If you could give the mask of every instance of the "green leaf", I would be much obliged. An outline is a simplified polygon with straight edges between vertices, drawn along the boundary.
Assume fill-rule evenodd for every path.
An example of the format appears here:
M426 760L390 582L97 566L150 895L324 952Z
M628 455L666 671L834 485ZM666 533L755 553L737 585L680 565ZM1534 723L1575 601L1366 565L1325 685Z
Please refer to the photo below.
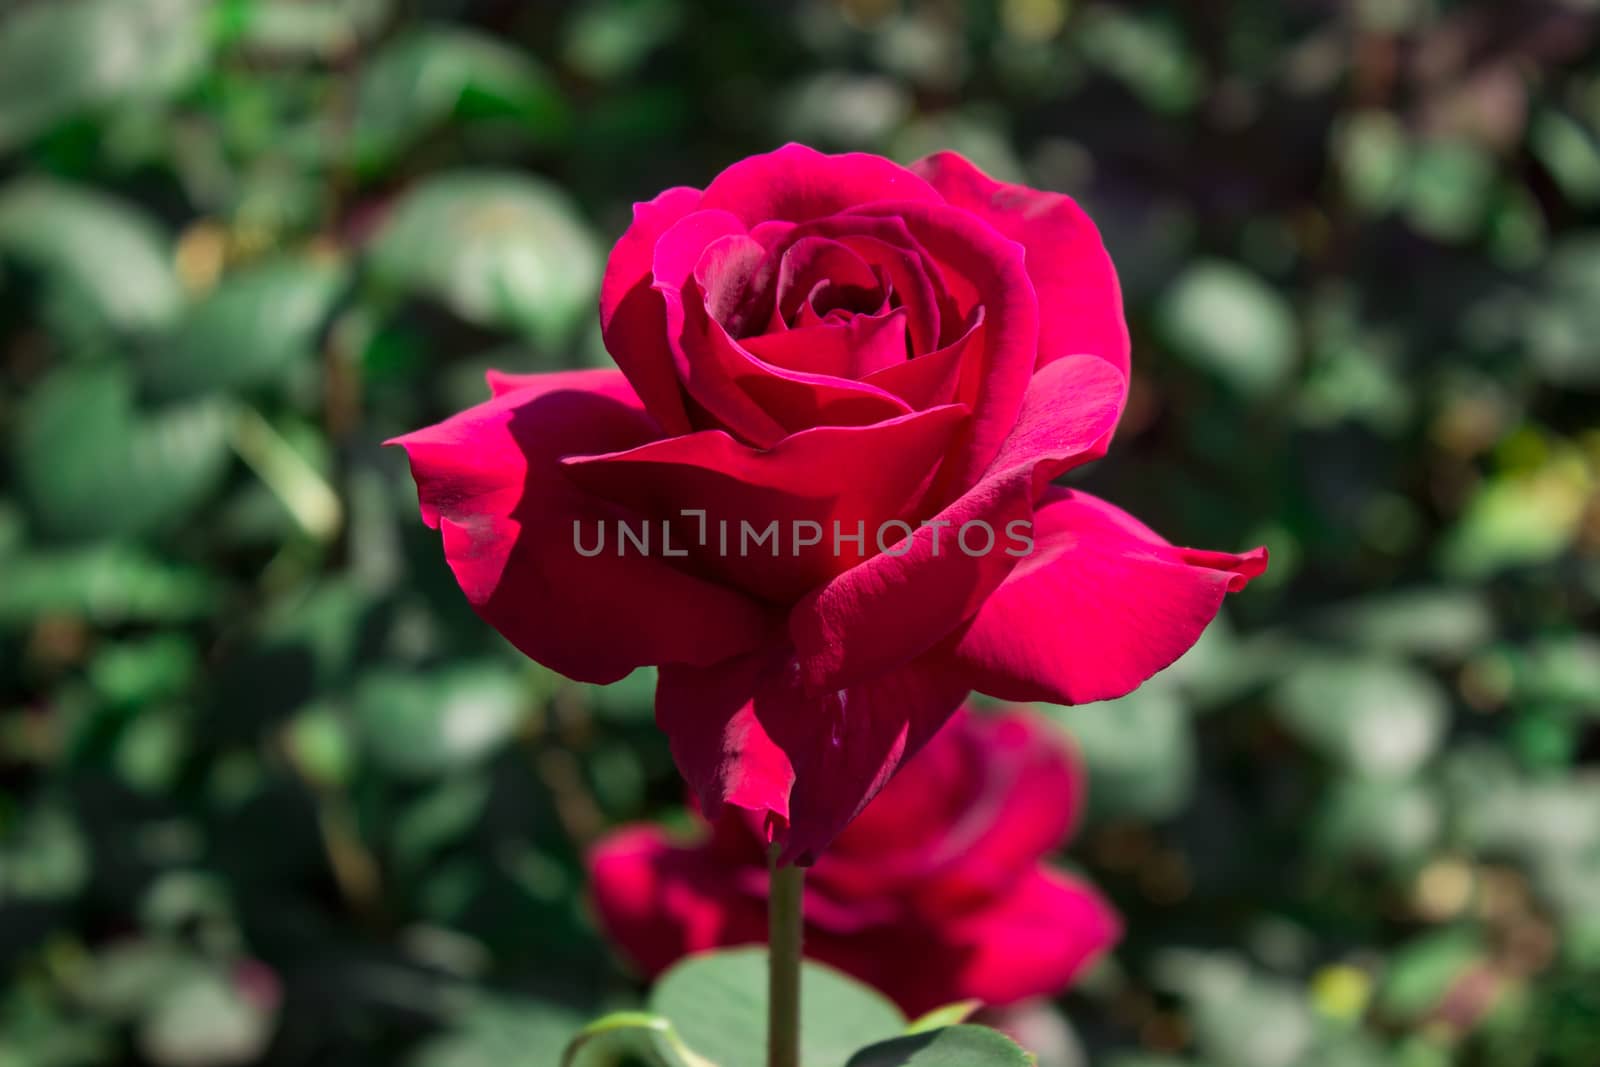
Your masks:
M141 330L163 326L176 316L183 302L170 241L149 218L121 202L92 190L49 179L29 178L14 182L0 191L0 257L13 258L41 274L77 315L87 312L114 329Z
M323 0L313 5L297 0L244 0L232 5L227 27L229 37L252 50L278 56L317 56L331 58L349 51L379 31L391 12L392 0Z
M337 714L325 707L314 705L301 710L288 725L284 741L285 749L301 774L309 781L324 787L341 788L347 784L357 761L353 749L348 726Z
M1303 664L1277 688L1277 701L1284 724L1307 744L1350 769L1375 777L1403 778L1418 769L1437 749L1446 727L1448 698L1430 676L1405 664L1373 657L1348 659L1318 658Z
M1493 638L1497 623L1481 590L1439 587L1370 596L1332 611L1324 620L1329 631L1377 651L1446 657L1467 655Z
M567 1008L541 1001L506 998L474 1003L452 1029L428 1040L404 1061L408 1067L509 1067L523 1064L553 1067L582 1021ZM681 1067L675 1063L664 1067Z
M1294 369L1297 342L1294 316L1281 294L1259 278L1233 263L1214 261L1193 265L1177 280L1160 307L1160 323L1169 345L1196 365L1208 369L1243 394L1255 396L1270 392L1286 381Z
M166 397L185 396L209 391L252 387L282 380L287 373L315 357L318 336L344 283L345 270L330 262L285 258L265 262L229 276L183 319L165 343L153 349L143 365L143 380L155 394Z
M191 682L198 669L198 656L191 641L178 633L164 633L148 638L108 644L101 647L88 667L89 678L100 698L110 704L136 707L179 696Z
M1440 803L1432 791L1417 782L1361 777L1340 778L1311 829L1317 857L1342 863L1354 858L1376 859L1399 871L1415 865L1428 856L1428 850L1438 839L1444 824Z
M1600 329L1600 238L1592 231L1584 231L1562 238L1545 261L1543 291L1522 316L1527 347L1534 364L1547 379L1563 387L1592 389L1600 385L1600 352L1592 341Z
M363 68L354 127L358 157L363 168L381 167L432 128L446 120L505 119L538 139L562 131L568 118L565 104L556 87L530 55L490 37L461 28L441 25L415 29L389 44Z
M658 678L657 669L643 666L619 681L603 686L595 685L582 687L596 719L615 724L646 723L653 721L655 692Z
M25 554L6 560L5 580L0 583L0 625L28 624L44 616L61 615L85 617L106 626L132 622L183 622L206 616L216 607L219 592L211 576L197 570L167 563L126 545L107 545L80 549Z
M377 283L401 291L430 295L474 323L520 331L539 343L554 346L563 343L577 326L591 317L602 262L599 249L570 199L557 188L528 176L490 171L464 171L432 177L409 192L394 209L370 247L369 264Z
M0 21L0 152L5 152L62 121L99 106L161 98L189 84L203 67L209 52L204 23L205 4L198 0L51 0L47 3L14 6Z
M50 530L76 536L137 535L172 527L211 493L224 473L228 459L226 409L207 399L145 413L134 410L132 381L124 365L59 369L34 391L17 429L16 462L24 495L34 514Z
M114 943L96 954L93 967L86 969L73 993L95 1012L120 1022L132 1021L145 1014L167 990L193 971L197 962L189 954L164 940L138 939Z
M1173 21L1156 14L1145 15L1118 8L1096 5L1085 10L1076 27L1085 58L1122 81L1151 108L1170 113L1181 113L1192 108L1200 94L1204 76L1194 55L1185 47L1183 37Z
M659 979L650 996L650 1011L669 1019L690 1049L721 1067L761 1067L765 1060L768 980L766 951L762 948L746 948L696 955L677 964ZM831 968L807 960L803 970L801 1004L801 1067L832 1067L845 1062L851 1054L864 1046L902 1034L906 1023L900 1012L881 994Z
M1544 111L1535 121L1530 132L1530 145L1570 200L1577 204L1588 206L1600 201L1600 147L1593 133L1572 118L1558 111Z
M1188 1003L1198 1046L1207 1061L1237 1067L1298 1067L1314 1041L1315 1023L1305 992L1295 984L1257 973L1237 959L1224 954L1173 950L1163 953L1157 964L1165 984L1177 990Z
M848 1060L846 1067L1035 1067L1035 1058L996 1030L971 1025L958 1025L932 1031L904 1036L863 1049Z
M1409 147L1404 126L1389 111L1374 110L1354 113L1338 124L1335 130L1335 155L1348 196L1357 207L1369 213L1377 214L1391 207L1402 194L1409 155Z
M618 1012L590 1023L569 1043L561 1060L561 1067L612 1067L642 1061L649 1067L720 1067L689 1050L666 1018L645 1012Z
M962 1024L971 1018L982 1006L982 1002L974 998L951 1003L934 1009L920 1016L909 1024L906 1031L907 1034L919 1034Z
M595 79L604 80L616 79L641 65L653 51L667 41L680 29L684 19L684 8L678 0L631 0L623 3L603 2L587 4L576 10L567 21L563 57L572 67Z
M1469 969L1485 959L1485 947L1478 933L1469 929L1453 929L1434 934L1415 941L1395 954L1378 992L1378 1004L1387 1015L1404 1020L1417 1020L1431 1013L1452 987Z
M1457 819L1463 840L1475 851L1519 856L1531 865L1540 866L1569 857L1600 854L1600 775L1589 773L1561 779L1522 782L1515 779L1490 781L1465 777L1456 784Z
M1169 686L1154 682L1114 700L1067 707L1043 705L1043 709L1075 739L1094 785L1089 792L1089 810L1095 819L1122 818L1160 819L1174 814L1186 802L1193 784L1195 760L1191 721L1180 696Z
M1517 665L1515 688L1519 698L1551 703L1568 708L1577 713L1600 719L1600 702L1595 701L1595 694L1600 693L1600 636L1574 634L1547 638L1529 645Z
M1556 448L1549 461L1534 469L1512 471L1490 478L1478 487L1458 522L1438 544L1439 563L1453 576L1477 580L1509 568L1547 563L1564 554L1579 535L1597 479L1576 449Z
M495 664L464 664L425 678L398 671L375 672L362 681L356 699L356 719L364 744L378 762L393 774L411 777L429 777L474 764L508 741L522 720L528 705L527 692L518 675Z
M176 983L164 993L140 1027L137 1036L140 1051L150 1061L163 1067L209 1067L216 1064L249 1063L264 1052L274 1030L274 1014L260 999L247 994L231 976L219 971L200 971Z
M1438 139L1424 144L1411 160L1407 178L1406 209L1408 219L1422 233L1442 241L1463 241L1475 233L1483 221L1495 177L1493 162L1481 147L1463 140Z
M394 820L390 832L397 868L403 871L420 871L450 845L469 834L482 818L490 800L491 780L485 775L471 775L442 781L406 806Z
M52 804L39 803L26 811L21 823L7 827L8 835L0 838L0 902L36 900L58 900L76 895L89 879L91 862L89 845L78 823L71 815Z

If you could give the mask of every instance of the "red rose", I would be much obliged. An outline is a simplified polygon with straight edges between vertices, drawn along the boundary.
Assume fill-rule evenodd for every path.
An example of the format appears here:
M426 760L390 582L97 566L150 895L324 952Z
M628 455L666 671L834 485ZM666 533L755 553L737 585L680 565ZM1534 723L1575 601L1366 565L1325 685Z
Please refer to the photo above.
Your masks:
M581 681L610 682L645 664L661 665L656 714L682 771L712 813L724 802L763 813L790 860L814 857L975 688L1005 699L1080 702L1120 696L1183 653L1213 617L1222 599L1265 567L1264 551L1235 555L1175 548L1114 506L1050 480L1104 453L1126 397L1128 344L1116 277L1094 227L1069 197L994 182L956 155L940 154L907 168L868 154L828 156L794 145L732 165L703 191L677 187L642 205L609 258L599 307L606 344L622 370L490 377L494 400L404 438L426 521L440 529L448 562L476 610L528 656Z
M1040 863L1067 838L1081 805L1082 775L1071 751L1051 725L1018 710L997 717L960 712L817 860L807 876L805 949L808 955L841 968L888 994L912 1014L971 997L995 1007L1063 990L1084 965L1113 944L1121 931L1116 915L1092 888ZM762 836L750 812L726 812L701 845L677 846L656 826L625 827L590 852L591 884L603 927L625 956L653 976L690 952L765 940L767 874Z

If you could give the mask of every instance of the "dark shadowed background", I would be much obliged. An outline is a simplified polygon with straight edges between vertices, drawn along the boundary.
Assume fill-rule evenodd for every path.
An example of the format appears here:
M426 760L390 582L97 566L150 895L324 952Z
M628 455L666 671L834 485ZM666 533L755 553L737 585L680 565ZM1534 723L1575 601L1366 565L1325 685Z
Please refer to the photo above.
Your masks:
M378 443L483 397L482 372L604 364L593 302L603 257L637 201L789 139L910 159L951 146L998 176L1075 194L1099 223L1121 273L1134 337L1134 398L1112 454L1080 480L1179 542L1234 550L1267 543L1274 563L1180 665L1116 703L1048 711L1078 739L1090 770L1091 817L1067 857L1113 897L1130 930L1115 958L1059 1003L1087 1062L1112 1067L1592 1067L1600 1058L1600 13L1594 1L1299 0L779 2L426 0L15 0L0 3L0 1038L0 1066L548 1067L578 1019L637 996L586 915L581 846L623 819L683 820L683 792L651 717L648 676L603 689L571 685L524 661L470 613L420 521L402 458Z

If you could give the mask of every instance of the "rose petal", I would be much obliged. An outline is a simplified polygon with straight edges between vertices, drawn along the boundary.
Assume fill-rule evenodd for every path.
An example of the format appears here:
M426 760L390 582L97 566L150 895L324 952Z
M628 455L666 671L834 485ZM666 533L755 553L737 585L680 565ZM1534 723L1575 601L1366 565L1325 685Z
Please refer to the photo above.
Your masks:
M740 428L739 436L755 447L770 448L795 432L822 426L865 426L910 414L912 409L896 395L870 383L853 381L825 373L794 370L767 363L731 336L695 299L695 293L686 293L682 304L683 328L674 349L681 354L685 387L704 411L729 428ZM807 335L844 330L844 326L809 327L791 332ZM789 337L789 332L767 336ZM858 359L870 353L857 352ZM828 358L825 349L818 356Z
M874 386L899 397L914 410L951 402L956 395L969 349L983 347L983 308L979 308L972 328L948 345L936 351L887 365L867 375L862 383Z
M753 243L737 218L723 211L698 211L681 218L657 241L652 269L654 287L665 305L665 334L671 363L681 387L693 399L688 408L691 422L701 429L721 428L758 447L769 446L787 435L783 426L728 377L720 362L707 353L709 324L704 295L695 279L697 271L709 280L730 266L744 273L753 270L748 252Z
M789 755L775 744L753 710L752 697L773 660L770 652L755 652L707 667L663 666L660 672L655 702L657 726L667 735L676 766L695 793L707 818L716 821L727 804L757 813L763 824L763 836L770 842L787 827L795 772Z
M959 711L839 837L814 870L813 884L847 895L903 891L921 908L954 913L1005 890L1034 866L1039 857L1061 845L1075 824L1082 805L1084 775L1075 752L1060 729L1038 716L1016 708L999 715Z
M738 231L719 238L705 247L694 268L693 279L701 294L706 312L734 338L760 335L775 316L778 267L764 246L747 234Z
M770 333L748 338L740 343L745 350L769 366L852 380L865 378L881 367L904 367L915 361L907 359L906 312L900 309L881 315L857 315L842 323ZM899 395L898 391L879 385L883 390Z
M783 843L782 862L810 863L879 791L903 761L914 755L967 696L967 689L938 663L913 663L850 689L820 697L807 696L796 686L793 660L775 647L704 668L676 666L661 670L657 693L657 724L668 734L678 768L694 790L708 818L715 820L729 804L757 812L772 839Z
M619 372L576 371L515 380L527 383L436 425L392 440L407 451L425 522L441 531L446 558L467 597L479 614L529 657L577 680L601 683L618 680L638 665L674 662L710 664L755 646L768 626L764 609L738 592L679 571L660 558L579 555L574 544L575 523L587 537L599 524L641 520L615 504L584 494L561 473L562 457L638 447L661 433Z
M936 661L916 661L852 687L819 697L807 696L790 666L757 690L753 708L769 735L787 754L796 774L789 805L789 829L783 843L782 861L810 864L880 791L904 761L913 758L965 699L969 689Z
M1010 524L1032 520L1034 503L1050 480L1076 465L1103 454L1105 442L1121 408L1127 384L1118 371L1097 357L1081 356L1054 362L1035 375L1010 437L979 484L927 521L897 554L882 553L842 573L798 603L790 614L790 634L796 648L805 685L814 692L833 691L905 662L942 640L971 616L1018 562L1022 548ZM985 523L994 536L993 549L972 554L962 550L958 531L967 523ZM981 550L987 537L979 526L967 546Z
M911 514L966 415L965 408L952 404L866 426L824 426L790 435L766 450L751 447L720 431L704 431L609 454L574 458L565 465L573 483L599 497L618 501L644 514L676 523L675 544L695 553L701 565L775 603L786 603L876 550L876 535L886 522ZM746 525L757 535L776 522L776 538L751 548L739 538ZM817 524L805 534L821 538L815 545L800 546L794 534L796 521ZM705 524L681 516L688 509L705 511ZM865 531L861 546L847 539Z
M1035 513L1035 550L1012 571L950 644L949 654L979 690L1006 699L1074 704L1120 697L1175 660L1192 645L1215 616L1226 593L1239 589L1266 567L1265 549L1237 555L1175 548L1120 509L1082 492L1055 490Z
M939 194L922 179L897 164L875 155L855 153L828 156L800 144L788 144L770 153L749 157L727 168L707 187L701 207L731 211L749 227L774 220L803 221L833 214L866 202L881 200L941 202Z
M805 237L789 245L780 258L777 279L777 312L785 322L794 323L803 306L814 305L819 287L825 287L838 302L830 306L848 306L851 310L867 313L875 312L883 299L879 278L870 265L845 244L820 237ZM812 307L812 313L820 317L832 307ZM868 301L860 306L849 304L851 300Z
M746 896L731 891L728 869L708 850L675 846L658 827L640 826L623 829L604 840L588 854L589 882L601 927L625 957L652 979L685 955L718 947L763 941L766 933L765 900Z
M649 411L668 433L683 433L691 428L684 408L667 343L667 325L662 297L651 289L655 242L678 220L695 209L702 195L696 189L680 187L667 190L651 201L634 204L634 221L610 253L603 278L600 300L600 319L605 347L622 370Z
M912 169L930 182L952 205L978 215L1005 236L1021 243L1027 250L1027 269L1038 295L1040 312L1038 357L1041 365L1071 354L1093 354L1107 360L1126 374L1129 368L1129 336L1115 269L1093 222L1069 196L996 181L954 152L939 152L912 165Z
M1039 307L1024 264L1023 247L969 214L944 205L905 203L865 205L854 213L869 216L891 213L902 221L919 245L940 265L944 284L961 316L971 316L981 305L985 324L980 345L970 345L966 353L956 399L968 404L974 413L965 438L940 475L944 499L951 499L975 483L995 458L1014 425L1037 358Z
M908 331L914 353L926 353L954 338L942 339L941 322L949 304L951 329L960 329L962 322L944 289L942 271L924 249L920 248L903 221L893 215L871 216L848 214L821 218L799 225L785 223L754 228L751 235L774 253L780 253L785 245L809 236L829 237L849 247L886 278L908 316Z
M1071 980L1121 938L1121 923L1115 911L1094 889L1062 873L1040 868L994 900L990 906L956 919L945 936L968 949L956 980L967 995L993 1006L1003 1006L1045 992L1066 989Z

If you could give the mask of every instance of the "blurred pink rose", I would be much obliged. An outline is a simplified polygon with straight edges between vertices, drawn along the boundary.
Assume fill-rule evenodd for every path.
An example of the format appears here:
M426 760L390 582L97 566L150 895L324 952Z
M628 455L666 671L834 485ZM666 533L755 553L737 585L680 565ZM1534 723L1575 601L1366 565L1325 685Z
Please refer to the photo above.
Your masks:
M1042 861L1069 836L1081 806L1083 779L1074 753L1053 726L1019 709L997 715L961 712L848 827L808 872L805 906L807 955L840 968L885 992L912 1014L969 997L997 1007L1063 990L1083 967L1114 943L1121 932L1118 917L1092 888ZM698 844L677 844L653 824L623 828L594 847L590 857L593 892L603 927L622 953L652 977L689 952L765 940L767 875L762 834L750 812L729 810Z

